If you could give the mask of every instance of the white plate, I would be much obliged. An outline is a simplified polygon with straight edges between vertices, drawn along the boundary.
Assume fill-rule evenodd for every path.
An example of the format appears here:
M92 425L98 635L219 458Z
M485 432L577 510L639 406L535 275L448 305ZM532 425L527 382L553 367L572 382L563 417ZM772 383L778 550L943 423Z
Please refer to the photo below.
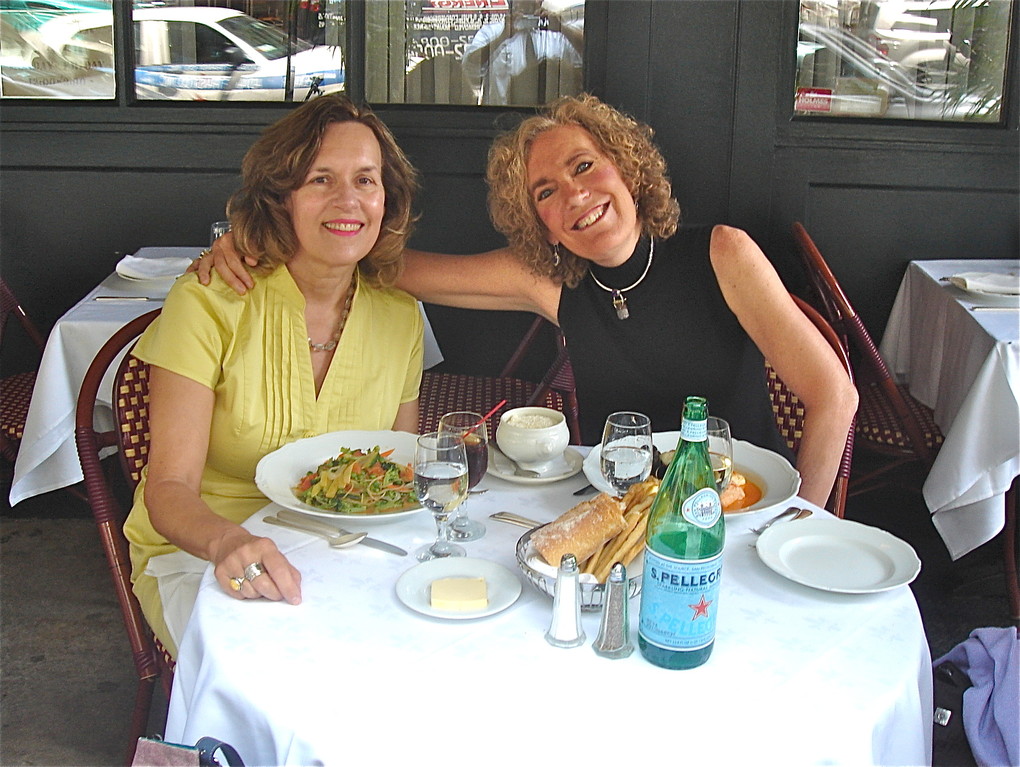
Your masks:
M394 449L389 459L397 463L411 464L417 436L406 432L384 431L338 431L300 440L290 443L263 457L257 465L255 480L258 489L271 500L287 508L324 517L356 521L360 523L379 523L395 521L419 513L422 508L376 514L343 514L311 506L300 501L294 494L292 488L307 473L328 459L337 455L341 447L370 449L377 445L383 450Z
M760 558L770 569L800 584L827 591L852 594L877 593L911 583L920 571L921 563L912 547L904 541L881 529L846 520L834 519L807 519L791 523L772 526L758 537L756 548Z
M525 484L544 484L556 482L574 476L582 470L584 460L579 452L569 447L564 452L562 457L551 463L550 467L538 477L517 476L514 472L514 467L506 456L499 451L492 448L490 443L487 473L510 482Z
M1020 295L971 289L958 288L966 294L969 300L978 305L985 304L989 304L1010 306L1020 304Z
M787 503L797 495L801 482L800 474L783 456L745 441L734 439L733 443L734 457L734 470L738 471L761 488L762 496L758 502L747 507L727 512L727 516L763 511ZM600 461L601 444L593 448L584 461L583 467L586 476L593 486L602 492L613 493L613 489L601 474ZM675 450L680 435L679 431L653 433L653 442L660 452Z
M396 593L401 602L417 612L434 617L458 620L485 617L499 612L511 606L520 596L522 589L521 582L513 572L495 562L469 557L452 557L424 562L403 573L396 582ZM488 595L488 605L481 610L459 612L432 608L430 600L430 586L432 581L448 577L484 577L487 583Z

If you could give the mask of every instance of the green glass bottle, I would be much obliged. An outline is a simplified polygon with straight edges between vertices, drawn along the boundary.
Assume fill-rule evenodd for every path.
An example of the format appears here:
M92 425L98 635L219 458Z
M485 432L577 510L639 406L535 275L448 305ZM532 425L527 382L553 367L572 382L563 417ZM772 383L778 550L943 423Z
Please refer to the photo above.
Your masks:
M671 669L695 668L708 660L714 644L725 527L720 500L707 447L707 401L701 397L688 397L685 403L680 440L650 512L644 557L638 643L642 656L655 665Z

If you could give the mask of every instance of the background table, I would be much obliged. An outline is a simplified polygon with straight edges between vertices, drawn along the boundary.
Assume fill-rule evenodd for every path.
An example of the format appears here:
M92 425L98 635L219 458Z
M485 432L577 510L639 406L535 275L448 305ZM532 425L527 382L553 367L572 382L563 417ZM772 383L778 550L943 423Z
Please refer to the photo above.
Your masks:
M1005 517L1005 495L1020 468L1020 310L1001 307L974 310L989 303L940 279L966 271L1020 274L1020 260L942 260L910 262L903 278L879 350L896 378L907 383L911 394L934 411L934 419L946 438L922 488L936 527L954 560L993 538L1003 528Z
M633 764L677 760L693 764L859 765L931 764L931 673L929 653L917 607L908 586L872 595L841 595L800 586L768 570L750 547L749 526L764 515L735 516L728 524L716 647L707 665L688 671L667 671L648 664L637 651L622 661L602 659L591 650L600 615L584 613L587 644L570 650L553 648L543 639L551 617L551 599L535 589L516 568L514 547L523 530L486 518L501 508L548 521L579 500L570 494L587 481L580 475L551 485L523 486L489 476L480 484L490 492L470 497L466 509L489 528L484 538L464 544L469 555L501 563L522 580L522 597L506 611L484 619L446 620L419 615L399 602L393 584L414 564L413 551L434 538L434 525L426 512L392 524L367 526L371 534L410 550L405 559L360 546L340 551L329 549L325 541L265 524L258 513L245 524L255 534L274 537L303 575L301 606L230 599L207 571L179 655L166 732L168 741L189 742L210 734L234 744L248 764L407 764L436 762L450 765ZM639 600L629 602L635 643Z
M42 357L16 462L10 495L11 505L36 495L76 484L83 478L74 441L74 420L77 397L87 369L103 344L126 323L138 316L159 307L173 283L172 279L141 281L124 279L114 271L57 321L50 334ZM97 425L104 430L112 425L111 395L112 375L110 371L99 388L101 402L97 409ZM144 248L137 254L141 257L197 257L202 247ZM444 360L423 309L425 319L424 368L433 366ZM124 300L96 300L97 296L118 298Z

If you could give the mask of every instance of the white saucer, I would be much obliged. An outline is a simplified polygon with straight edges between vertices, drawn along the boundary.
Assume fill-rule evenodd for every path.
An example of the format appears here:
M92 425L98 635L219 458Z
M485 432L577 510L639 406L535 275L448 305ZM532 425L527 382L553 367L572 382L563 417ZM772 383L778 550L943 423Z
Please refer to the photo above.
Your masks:
M758 538L756 548L760 558L770 569L795 582L826 591L851 594L865 594L886 591L912 582L920 571L921 563L912 547L904 541L881 529L846 520L826 518L804 520L770 527Z
M579 452L570 447L566 448L562 457L553 462L549 468L538 477L517 476L514 472L514 467L508 458L490 445L487 473L510 482L525 484L543 484L556 482L574 476L582 470L584 459Z
M517 600L522 590L521 582L513 572L495 562L469 557L451 557L423 562L403 573L396 582L396 593L401 602L417 612L433 617L456 620L485 617L505 610ZM432 608L430 600L430 586L432 581L447 577L484 577L487 583L488 595L488 605L481 610L458 612Z

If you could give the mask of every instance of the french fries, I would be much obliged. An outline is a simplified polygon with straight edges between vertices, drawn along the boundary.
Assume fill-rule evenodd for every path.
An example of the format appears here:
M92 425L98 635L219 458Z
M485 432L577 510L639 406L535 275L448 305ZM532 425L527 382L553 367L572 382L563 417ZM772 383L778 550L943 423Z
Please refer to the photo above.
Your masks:
M582 572L594 575L599 582L605 582L614 563L621 562L626 568L643 549L648 518L651 506L660 485L660 480L654 477L648 479L631 487L623 497L625 507L624 518L626 525L622 531L608 540L587 559L582 568Z

